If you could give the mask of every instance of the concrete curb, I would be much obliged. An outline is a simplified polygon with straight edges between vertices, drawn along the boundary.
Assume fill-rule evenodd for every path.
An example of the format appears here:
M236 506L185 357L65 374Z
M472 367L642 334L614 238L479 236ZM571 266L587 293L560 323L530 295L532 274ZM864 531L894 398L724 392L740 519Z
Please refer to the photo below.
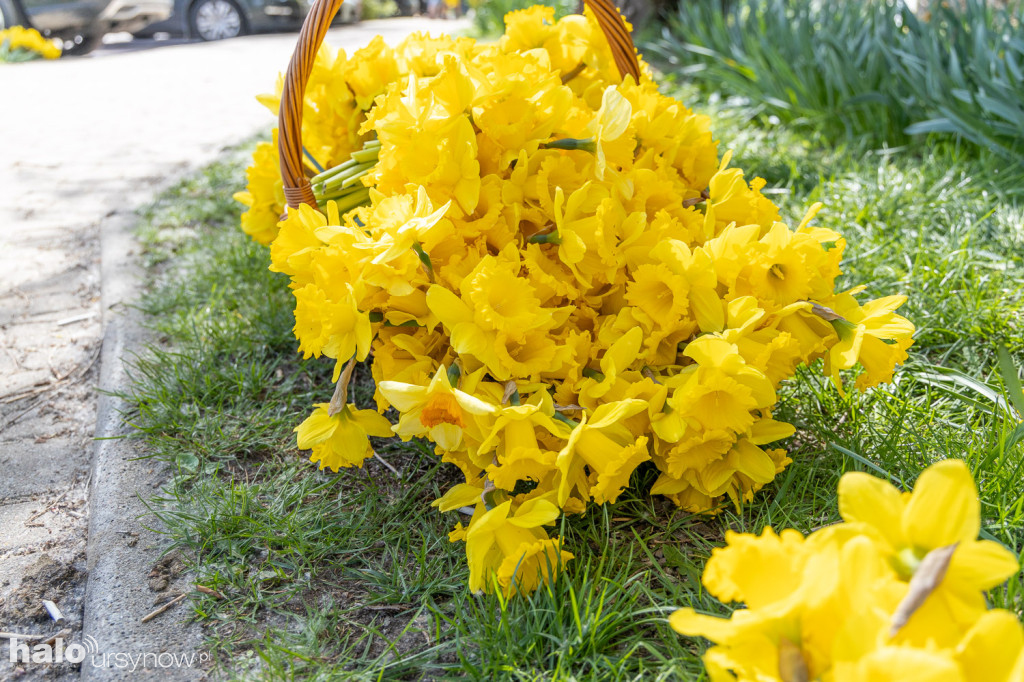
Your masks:
M93 454L88 543L88 572L82 632L88 654L81 664L82 680L164 679L169 680L194 680L204 676L200 666L207 658L199 651L203 638L199 624L189 622L192 613L186 600L145 624L140 620L156 609L155 600L193 589L190 575L178 576L157 593L150 588L150 574L167 548L167 540L143 526L155 526L143 501L171 475L167 464L142 459L138 441L125 437L131 430L122 419L129 405L116 394L128 391L129 379L124 360L132 350L141 348L145 339L138 312L127 305L138 295L142 271L134 255L139 250L132 233L138 219L130 209L106 217L101 224L102 258L101 262L102 306L105 330L102 347L95 449Z

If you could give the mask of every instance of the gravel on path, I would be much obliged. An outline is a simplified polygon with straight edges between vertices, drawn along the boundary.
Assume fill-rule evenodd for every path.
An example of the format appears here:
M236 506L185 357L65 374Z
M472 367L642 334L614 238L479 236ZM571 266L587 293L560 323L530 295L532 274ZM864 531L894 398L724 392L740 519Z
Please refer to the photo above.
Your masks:
M284 70L295 43L295 33L248 37L215 43L147 42L151 50L112 46L85 58L8 65L0 73L0 130L4 131L0 155L0 631L51 635L70 628L69 642L79 642L88 573L98 557L87 557L92 463L103 336L114 310L102 310L101 295L110 284L100 278L103 226L133 224L136 210L161 190L272 124L273 118L253 97L272 88L276 74ZM466 24L409 18L367 22L330 30L326 42L352 51L379 34L392 43L413 31L452 32ZM124 466L101 471L103 488L133 499L140 482L159 486L160 471L147 462L130 462L130 452L121 454ZM78 667L68 664L10 664L7 640L0 638L0 679L77 679ZM104 591L144 589L153 560L140 553L141 560L125 565L122 580L103 584ZM121 291L135 286L132 273L106 262L102 277L118 279ZM67 622L56 626L40 602L44 599L56 602ZM123 513L120 524L140 526L141 507ZM129 527L123 541L130 547L136 544ZM104 376L124 376L107 368Z

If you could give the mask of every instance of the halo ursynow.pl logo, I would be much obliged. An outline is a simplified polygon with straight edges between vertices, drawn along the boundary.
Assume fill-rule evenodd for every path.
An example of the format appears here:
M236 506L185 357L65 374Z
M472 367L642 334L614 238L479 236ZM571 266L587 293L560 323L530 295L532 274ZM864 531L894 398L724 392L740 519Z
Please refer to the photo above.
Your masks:
M100 668L113 668L134 671L140 669L190 668L197 664L206 663L210 658L209 653L176 654L168 652L141 652L137 653L119 652L113 653L101 652L97 640L91 636L84 635L81 643L65 644L65 639L58 637L43 643L32 645L23 640L10 639L9 659L12 664L46 664L63 663L80 664Z
M99 650L97 641L92 636L84 635L82 643L73 643L66 646L64 638L58 637L48 642L32 645L27 642L16 639L9 639L9 660L13 663L59 663L68 662L74 664L82 663L89 654L95 655Z

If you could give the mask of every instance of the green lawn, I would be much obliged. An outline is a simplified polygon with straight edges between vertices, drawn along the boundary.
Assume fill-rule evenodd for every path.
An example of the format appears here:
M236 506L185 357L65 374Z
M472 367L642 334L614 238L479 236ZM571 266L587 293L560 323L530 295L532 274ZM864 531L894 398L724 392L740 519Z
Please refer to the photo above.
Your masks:
M457 513L439 514L428 505L459 476L420 442L376 441L378 453L399 475L377 460L336 475L318 472L295 447L292 431L313 403L329 399L331 362L302 362L296 352L287 279L267 271L268 252L241 234L231 193L244 185L244 154L214 165L161 198L147 213L143 233L152 278L141 305L153 330L154 345L134 361L131 420L155 457L177 463L179 474L153 505L156 523L190 559L200 583L224 593L226 600L203 597L193 602L221 677L280 679L696 679L703 644L679 638L664 621L676 605L728 614L700 585L702 566L727 529L758 532L766 525L809 530L838 520L835 486L842 471L867 470L907 486L933 460L962 456L973 469L982 492L984 532L1019 552L1024 544L1024 429L1009 403L1024 397L1007 390L1024 364L1024 210L990 191L991 170L948 149L882 153L822 149L787 128L751 128L745 113L707 104L687 89L680 96L716 117L716 135L750 177L763 174L788 220L796 222L811 202L826 203L817 221L844 234L848 242L842 288L865 282L871 295L905 293L910 299L902 312L919 327L909 361L891 386L842 398L822 376L820 365L803 369L783 391L779 417L798 426L787 444L795 463L741 512L728 509L714 517L694 517L646 494L656 472L642 467L619 501L563 522L560 533L577 556L556 583L527 599L469 595L463 547L446 540ZM991 601L1021 613L1023 583L1019 574ZM372 392L366 367L357 369L356 403L369 408Z

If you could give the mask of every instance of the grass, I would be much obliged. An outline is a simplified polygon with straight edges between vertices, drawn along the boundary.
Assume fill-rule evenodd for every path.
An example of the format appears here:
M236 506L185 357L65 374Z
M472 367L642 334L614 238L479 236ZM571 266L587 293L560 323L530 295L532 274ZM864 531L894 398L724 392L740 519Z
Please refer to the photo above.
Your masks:
M751 118L777 118L828 144L843 143L874 147L947 141L1003 167L1006 190L1019 190L1024 169L1024 41L1020 5L973 0L956 3L933 3L918 15L901 0L869 0L865 2L832 4L808 0L738 0L728 3L680 3L659 36L647 34L641 49L701 86L707 93L724 92L747 99Z
M291 334L291 298L284 279L267 271L268 253L242 236L230 195L243 181L243 157L216 164L159 199L147 215L142 235L152 278L141 301L155 342L133 362L132 422L155 456L176 463L178 476L151 504L156 523L188 557L200 583L224 593L226 600L203 597L193 605L206 630L217 677L245 679L697 679L703 645L671 633L664 618L679 604L724 614L729 610L702 591L702 566L728 529L758 532L766 525L808 530L838 520L835 489L842 471L867 470L907 487L934 460L958 456L970 463L983 494L984 532L1019 552L1024 546L1024 429L1010 407L1024 355L1024 210L991 190L989 168L939 147L913 155L896 152L857 154L818 148L788 127L752 128L741 112L685 89L680 95L715 115L717 136L729 142L739 166L767 178L787 219L796 221L814 200L827 204L818 222L842 232L848 241L843 286L866 283L870 294L907 293L906 313L919 327L910 360L891 386L840 396L812 366L784 389L779 416L798 425L788 444L794 463L743 510L726 509L716 517L694 517L646 494L656 472L643 466L618 502L561 523L560 534L576 556L560 580L524 600L467 594L463 548L446 540L457 514L440 515L428 506L458 475L420 443L374 442L380 455L401 473L398 477L376 460L336 475L318 472L294 447L293 430L312 402L328 399L330 363L299 360ZM1022 612L1024 584L1020 575L992 594L992 603ZM358 368L354 399L369 407L372 391L367 368Z

